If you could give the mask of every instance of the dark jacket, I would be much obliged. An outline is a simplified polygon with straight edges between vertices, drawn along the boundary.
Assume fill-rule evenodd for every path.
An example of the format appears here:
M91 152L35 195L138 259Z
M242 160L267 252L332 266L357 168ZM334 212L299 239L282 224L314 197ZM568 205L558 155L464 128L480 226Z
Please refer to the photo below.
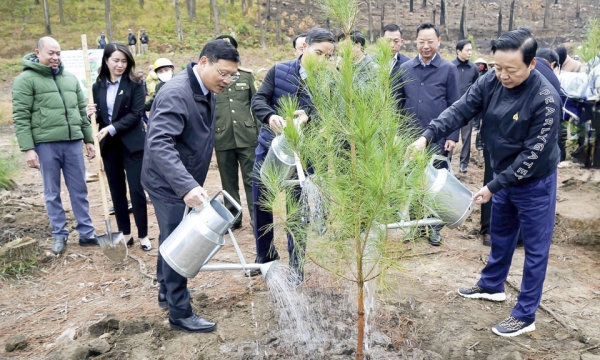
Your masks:
M273 138L273 133L270 129L268 122L271 115L277 114L276 108L278 104L279 99L284 96L295 96L298 98L300 109L304 110L310 119L311 116L312 101L304 90L302 82L300 79L300 57L297 59L277 64L270 69L264 79L260 87L252 99L251 109L254 114L262 124L258 140L259 144L263 145L268 149Z
M119 138L129 152L132 153L144 150L145 134L145 130L144 125L141 120L144 110L145 90L140 82L133 82L125 75L121 77L113 108L112 123L116 131L114 138ZM108 118L107 102L106 101L107 89L106 85L99 82L95 82L92 87L94 100L97 105L97 111L96 113L98 125L100 130L110 125ZM106 138L100 142L101 152L106 142Z
M193 188L203 184L206 178L213 151L215 131L214 111L215 105L215 96L209 92L209 98L205 96L193 70L194 63L188 63L186 70L179 73L165 84L156 97L152 107L147 136L142 169L142 185L152 196L169 201L180 200Z
M418 56L400 66L402 71L400 78L404 85L400 89L401 106L405 108L409 114L415 115L415 124L424 130L428 127L429 123L460 98L458 79L458 72L455 66L451 63L443 59L438 53L428 66L424 67L420 64L419 56ZM459 128L455 131L446 135L449 140L458 141L459 135ZM437 138L437 143L443 151L446 138Z
M556 171L560 156L558 140L562 107L556 89L535 69L523 83L512 89L505 88L497 78L495 72L491 71L479 78L461 99L445 111L436 119L432 121L423 135L430 141L434 141L466 125L475 115L480 113L482 118L481 133L491 158L491 162L496 178L487 184L489 190L494 193L512 186L522 186L544 178Z
M238 148L255 148L257 144L258 135L261 124L253 115L250 108L251 104L251 100L256 91L254 84L254 77L251 71L239 68L240 77L236 82L232 82L221 94L217 95L216 110L216 124L215 147L215 151L223 151Z
M560 81L556 75L553 71L549 63L544 59L536 56L536 60L537 60L535 69L539 71L550 83L555 89L560 96L562 94Z
M461 61L458 57L451 61L457 68L459 80L459 87L461 96L465 94L469 87L478 79L479 75L479 71L477 65L468 60L466 61Z
M396 60L393 66L390 71L390 75L392 78L392 84L393 94L398 101L399 109L402 105L400 98L401 96L400 92L401 84L400 73L401 75L400 69L401 65L406 62L412 60L408 57L399 52L394 55Z
M128 34L128 44L131 45L136 45L137 41L136 37L133 33L129 33L131 34Z
M140 38L141 43L144 44L148 44L149 40L149 38L148 34L142 34Z

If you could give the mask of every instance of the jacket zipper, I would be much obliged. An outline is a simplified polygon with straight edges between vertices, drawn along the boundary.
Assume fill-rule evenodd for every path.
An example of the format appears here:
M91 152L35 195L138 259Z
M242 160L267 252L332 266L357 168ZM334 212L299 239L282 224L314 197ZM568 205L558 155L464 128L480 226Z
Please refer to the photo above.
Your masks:
M62 93L60 88L58 85L55 74L53 74L53 78L56 85L64 107L65 111L65 119L68 127L69 135L69 140L72 140L71 129L68 119L68 114L65 100Z

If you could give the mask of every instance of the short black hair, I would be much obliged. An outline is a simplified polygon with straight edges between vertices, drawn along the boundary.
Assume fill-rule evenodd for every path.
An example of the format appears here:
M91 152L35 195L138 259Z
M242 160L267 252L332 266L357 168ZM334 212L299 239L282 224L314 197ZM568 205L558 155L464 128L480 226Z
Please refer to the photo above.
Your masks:
M549 48L541 48L536 51L536 57L542 58L548 61L551 65L553 61L554 62L557 67L559 64L559 57L557 53L553 50Z
M425 22L420 25L419 26L416 31L416 36L418 37L420 31L428 29L434 29L436 33L436 37L440 38L440 30L438 26L434 24L429 22Z
M471 41L467 39L463 39L463 40L458 41L456 45L456 50L458 51L462 51L467 44L471 44L472 45Z
M336 40L333 34L329 30L322 28L315 27L310 30L307 34L305 41L309 46L315 43L329 42L335 44Z
M360 44L363 49L364 49L366 43L366 39L365 38L361 32L357 30L355 30L350 33L350 40L351 40L353 44ZM337 40L339 42L345 39L346 35L344 33L340 33L342 34L338 35Z
M392 23L385 25L382 29L382 35L386 33L384 32L400 32L401 36L403 35L403 32L400 26L396 24Z
M226 60L233 61L240 64L240 56L236 48L229 42L221 40L212 40L205 45L200 53L199 58L206 57L208 58L208 60L214 63L220 60Z
M566 60L568 53L567 55L567 50L565 46L558 46L555 50L558 55L559 59L559 64L562 68L562 66Z
M306 38L307 34L305 33L301 33L303 34L299 34L294 37L292 41L293 46L294 50L296 47L296 43L298 39L303 37Z
M526 27L521 27L517 29L506 33L498 38L492 47L492 53L499 51L521 51L523 62L528 66L530 65L536 54L538 45L530 30Z

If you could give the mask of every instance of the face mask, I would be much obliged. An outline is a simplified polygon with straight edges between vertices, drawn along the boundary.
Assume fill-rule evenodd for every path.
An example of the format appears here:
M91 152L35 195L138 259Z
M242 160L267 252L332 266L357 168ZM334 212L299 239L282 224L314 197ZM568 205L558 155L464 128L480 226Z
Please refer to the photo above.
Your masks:
M170 70L166 72L163 72L157 75L160 81L161 80L162 82L166 82L170 80L173 76L173 72L174 71Z

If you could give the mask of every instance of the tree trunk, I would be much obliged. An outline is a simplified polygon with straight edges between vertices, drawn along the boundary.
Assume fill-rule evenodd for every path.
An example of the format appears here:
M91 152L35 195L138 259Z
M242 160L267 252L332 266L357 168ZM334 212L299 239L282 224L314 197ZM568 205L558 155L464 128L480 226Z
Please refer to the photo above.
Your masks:
M241 0L241 5L243 14L246 15L247 13L247 7L246 0Z
M281 46L282 42L281 19L281 4L282 0L275 0L275 4L276 8L275 13L275 24L276 40L276 44Z
M108 41L108 42L112 42L112 30L110 14L110 0L105 0L105 17L106 33L106 37Z
M217 36L221 33L220 22L218 5L217 0L210 0L211 8L213 13L214 19L214 29L215 33Z
M226 28L227 28L227 15L228 11L227 10L228 0L224 0L224 7L222 19L223 19L223 27ZM218 33L217 35L219 35Z
M398 11L397 13L398 7L398 0L394 0L394 22L396 23L400 22L398 20Z
M543 24L543 28L547 30L548 26L550 19L549 20L550 13L549 9L550 11L551 0L546 0L545 3L544 13Z
M414 0L409 0L409 12L414 12Z
M192 18L195 22L197 16L197 12L196 9L197 1L195 0L190 0L191 4L192 14Z
M459 40L462 40L467 38L467 25L466 21L467 13L467 0L463 0L463 4L462 7L460 24L459 29Z
M555 0L554 4L557 5L558 5L558 0Z
M46 35L51 35L50 17L49 13L48 0L43 0L44 15L45 27L45 31Z
M38 5L40 4L39 0L35 0L35 4Z
M139 4L142 9L144 6L144 0L139 0Z
M386 3L382 3L381 11L380 24L380 33L379 37L382 37L383 35L383 28L385 24L384 23Z
M183 33L182 29L181 20L180 5L179 0L175 0L176 21L177 35L178 38L181 42L183 39Z
M432 14L432 23L435 24L436 22L436 9L433 9Z
M423 0L422 5L422 9L425 9L427 5L427 0Z
M59 15L60 23L61 25L65 25L64 15L64 11L63 4L64 0L58 0Z
M358 288L358 306L357 310L358 318L358 330L356 356L355 360L363 360L364 336L365 321L364 314L364 284L360 280L357 284ZM359 280L363 272L359 270Z
M580 0L577 0L576 3L576 10L575 17L576 19L580 19Z
M258 10L257 12L258 18L258 22L260 27L261 33L261 45L262 49L266 49L266 33L265 24L263 24L263 19L262 21L263 16L262 11L263 11L260 2L257 2L257 6Z
M440 5L440 26L445 26L446 24L446 5L445 0L441 0Z
M508 31L512 31L513 30L514 22L514 14L515 0L512 0L511 2L509 16L509 20Z
M230 0L230 5L234 6L235 4L234 5L234 0Z
M372 12L372 0L367 0L368 10L368 19L369 35L369 39L372 44L374 42L374 38L373 34L374 28Z
M499 4L498 22L498 26L497 35L499 38L502 34L502 1L500 1Z
M191 22L192 21L191 8L191 0L185 0L186 10L188 16L188 20Z
M310 0L305 0L306 10L306 14L309 15L310 13L311 8L310 4Z
M251 8L253 5L253 1L251 0L247 0L248 2L248 8Z

